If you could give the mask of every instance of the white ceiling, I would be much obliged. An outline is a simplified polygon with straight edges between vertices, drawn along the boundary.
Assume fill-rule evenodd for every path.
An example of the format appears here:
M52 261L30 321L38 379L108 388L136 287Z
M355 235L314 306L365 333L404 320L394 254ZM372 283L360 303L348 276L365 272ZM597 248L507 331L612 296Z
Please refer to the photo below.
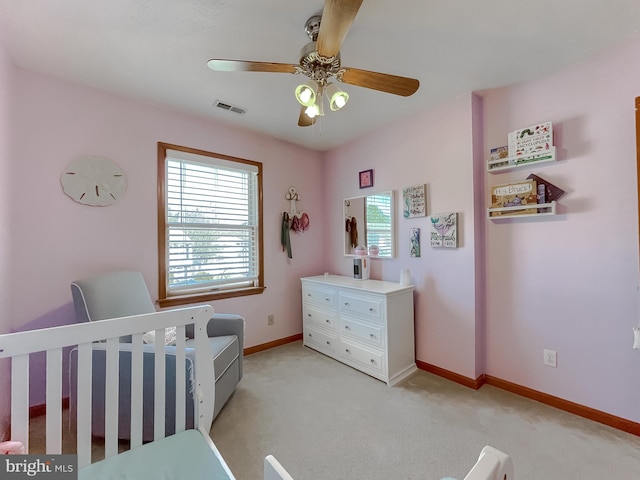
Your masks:
M303 28L307 18L322 11L323 0L0 0L0 37L5 50L19 67L155 104L241 126L320 151L334 147L374 129L467 92L497 87L543 76L638 34L640 26L640 1L631 0L365 0L340 50L344 66L416 78L422 83L417 93L407 98L342 84L351 97L348 105L340 112L329 112L312 127L297 127L299 108L292 91L303 77L283 73L213 72L205 64L210 57L297 64L300 50L309 40ZM248 110L242 116L211 107L216 99Z

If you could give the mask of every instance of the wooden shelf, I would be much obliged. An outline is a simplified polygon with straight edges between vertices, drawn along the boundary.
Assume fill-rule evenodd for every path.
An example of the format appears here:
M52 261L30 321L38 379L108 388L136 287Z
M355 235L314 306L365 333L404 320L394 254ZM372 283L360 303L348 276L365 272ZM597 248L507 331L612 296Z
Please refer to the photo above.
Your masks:
M488 161L487 166L487 171L490 173L503 173L512 170L550 162L556 161L556 148L554 145L549 151L533 155L502 158L501 159Z
M541 204L516 206L509 207L491 208L488 209L487 218L494 220L509 218L525 218L543 216L556 215L556 202L555 202ZM533 208L539 209L546 208L550 208L548 212L524 214L515 212L522 210L532 209ZM491 212L503 212L505 213L497 216L491 216Z

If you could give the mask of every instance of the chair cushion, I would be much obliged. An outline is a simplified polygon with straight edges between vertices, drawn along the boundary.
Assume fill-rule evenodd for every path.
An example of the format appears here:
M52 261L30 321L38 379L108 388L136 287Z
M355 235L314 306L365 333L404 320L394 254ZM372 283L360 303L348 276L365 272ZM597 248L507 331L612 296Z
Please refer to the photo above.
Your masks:
M216 382L220 378L234 361L238 358L240 353L238 337L235 335L224 335L226 336L210 337L208 339L212 354L214 363L214 369L216 377ZM195 347L195 343L193 339L186 340L186 346L191 348Z

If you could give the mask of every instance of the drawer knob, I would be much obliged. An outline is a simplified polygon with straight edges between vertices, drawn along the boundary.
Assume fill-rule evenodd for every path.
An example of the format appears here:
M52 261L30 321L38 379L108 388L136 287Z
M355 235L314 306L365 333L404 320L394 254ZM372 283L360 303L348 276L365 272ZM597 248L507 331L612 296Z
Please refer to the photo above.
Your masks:
M372 307L370 308L369 309L370 312L374 312L376 310Z
M375 336L372 332L370 335L370 336L372 339L376 337Z
M347 302L345 302L344 305L348 307L350 304Z
M350 351L348 348L346 349L345 350L346 353L350 353Z
M310 333L308 333L308 337L312 337L312 334Z
M375 360L374 359L370 359L370 362L373 364L375 364Z
M325 300L326 302L330 302L330 298L325 298Z
M312 296L311 293L307 293L307 296L310 297Z
M350 330L350 326L346 325L345 326L344 328L347 330Z
M330 341L326 341L327 346L328 345L331 345L331 342Z
M326 324L327 323L331 323L329 319L325 319Z
M307 317L312 317L311 313L306 314L309 316Z

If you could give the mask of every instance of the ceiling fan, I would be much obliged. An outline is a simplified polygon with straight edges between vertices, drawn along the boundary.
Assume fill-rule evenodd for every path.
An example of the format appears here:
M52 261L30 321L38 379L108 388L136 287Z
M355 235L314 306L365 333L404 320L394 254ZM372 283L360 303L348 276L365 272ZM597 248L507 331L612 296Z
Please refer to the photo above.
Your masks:
M317 117L323 115L323 94L328 95L330 110L339 110L348 100L348 94L329 81L333 77L340 82L402 96L409 96L416 92L419 87L419 81L415 79L341 66L340 48L354 20L363 0L326 0L322 14L313 16L305 23L305 30L312 41L302 48L299 65L291 64L221 59L210 59L207 64L213 71L237 71L303 74L310 79L297 87L295 92L297 100L302 106L298 122L298 126L309 126L315 123Z

